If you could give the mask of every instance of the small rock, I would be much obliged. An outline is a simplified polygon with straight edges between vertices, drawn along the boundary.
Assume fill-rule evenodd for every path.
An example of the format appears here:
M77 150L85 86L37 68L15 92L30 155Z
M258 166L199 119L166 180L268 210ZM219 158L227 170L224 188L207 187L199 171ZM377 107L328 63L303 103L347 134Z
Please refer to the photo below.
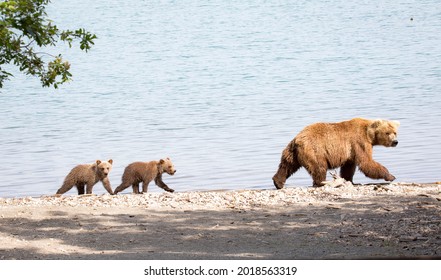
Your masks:
M399 238L399 242L412 242L417 240L417 237L415 236L402 236Z

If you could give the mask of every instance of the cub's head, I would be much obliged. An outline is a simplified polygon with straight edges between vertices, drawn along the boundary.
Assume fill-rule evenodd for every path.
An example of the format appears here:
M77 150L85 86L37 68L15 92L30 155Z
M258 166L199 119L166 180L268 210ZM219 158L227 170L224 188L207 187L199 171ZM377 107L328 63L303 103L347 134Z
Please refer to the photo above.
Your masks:
M110 160L106 161L97 160L96 163L97 168L97 172L103 177L106 177L109 173L112 167L113 161L111 158Z
M380 120L375 120L369 125L368 130L368 136L371 140L373 145L381 145L387 147L394 147L398 145L397 135L397 131L400 124L398 121Z
M170 158L165 158L167 159L161 159L159 162L160 165L162 170L170 175L174 175L176 171L176 170Z

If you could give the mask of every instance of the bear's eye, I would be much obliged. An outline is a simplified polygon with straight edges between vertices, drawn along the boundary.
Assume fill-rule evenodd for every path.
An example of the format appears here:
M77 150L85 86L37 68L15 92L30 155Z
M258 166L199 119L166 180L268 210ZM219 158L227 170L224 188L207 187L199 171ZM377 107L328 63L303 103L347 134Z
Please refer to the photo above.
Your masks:
M167 167L170 169L173 167L169 166Z

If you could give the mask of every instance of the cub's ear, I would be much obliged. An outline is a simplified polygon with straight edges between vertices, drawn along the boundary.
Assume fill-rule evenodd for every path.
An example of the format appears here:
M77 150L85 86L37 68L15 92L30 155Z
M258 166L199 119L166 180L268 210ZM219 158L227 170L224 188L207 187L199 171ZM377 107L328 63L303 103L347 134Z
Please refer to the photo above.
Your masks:
M160 159L159 163L160 161L160 164L163 164L165 161L162 159Z
M99 165L101 162L101 160L96 160L96 164Z
M110 159L107 161L111 164L113 164L113 160L111 159Z
M393 126L395 126L397 129L400 125L400 122L398 121L392 120L391 122Z

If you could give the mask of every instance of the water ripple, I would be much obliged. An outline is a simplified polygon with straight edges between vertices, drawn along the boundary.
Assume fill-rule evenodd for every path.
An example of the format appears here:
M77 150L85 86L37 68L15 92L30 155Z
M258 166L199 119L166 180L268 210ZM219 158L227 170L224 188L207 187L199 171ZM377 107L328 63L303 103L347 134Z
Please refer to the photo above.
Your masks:
M119 184L124 167L132 161L158 159L170 155L178 170L175 176L168 176L163 179L177 191L196 190L256 188L273 188L271 178L277 167L282 149L303 127L311 123L339 121L356 117L399 119L402 124L399 131L400 145L395 149L374 148L374 158L383 164L401 181L441 181L439 124L441 119L441 95L440 36L441 19L435 7L440 6L436 0L419 3L417 10L407 1L390 1L381 5L343 1L294 1L283 3L278 1L240 2L211 1L207 3L133 1L129 3L112 0L56 1L50 5L49 15L63 27L72 29L81 26L97 34L99 38L88 55L74 49L64 51L72 65L74 81L56 92L40 88L38 81L19 75L6 84L0 95L0 178L0 196L36 196L55 192L71 168L77 164L112 158L115 162L110 177L113 186ZM302 169L287 181L289 185L306 186L312 184L309 175ZM361 182L371 181L358 172L354 180ZM105 193L102 187L96 186L96 193ZM150 191L162 191L153 186Z

